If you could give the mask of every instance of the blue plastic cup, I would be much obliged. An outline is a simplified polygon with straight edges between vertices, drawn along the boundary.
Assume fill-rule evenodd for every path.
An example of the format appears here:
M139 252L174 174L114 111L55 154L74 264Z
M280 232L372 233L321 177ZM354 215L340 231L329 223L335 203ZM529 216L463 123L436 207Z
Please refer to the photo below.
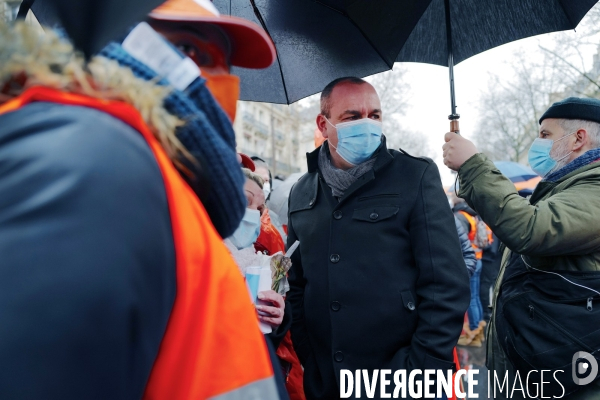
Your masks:
M247 267L245 270L245 274L246 282L250 295L251 300L255 305L257 301L257 297L259 290L259 285L260 279L261 267Z

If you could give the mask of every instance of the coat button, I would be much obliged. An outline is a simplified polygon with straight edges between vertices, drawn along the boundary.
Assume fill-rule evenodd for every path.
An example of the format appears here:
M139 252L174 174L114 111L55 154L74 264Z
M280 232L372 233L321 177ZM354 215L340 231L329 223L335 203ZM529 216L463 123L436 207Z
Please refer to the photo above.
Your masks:
M341 304L339 302L335 301L334 300L331 304L331 309L334 311L339 311L341 308Z
M406 305L408 309L412 311L415 310L415 306L413 302L408 302Z
M333 263L338 263L340 259L340 256L337 254L332 254L330 257L330 261Z
M334 360L337 362L342 362L344 358L344 354L340 351L337 351L334 355Z
M342 211L338 210L336 210L333 214L334 219L338 220L342 218Z
M374 220L378 218L379 215L376 213L374 212L370 214L370 219Z
M313 198L309 203L309 206L313 206L315 201Z

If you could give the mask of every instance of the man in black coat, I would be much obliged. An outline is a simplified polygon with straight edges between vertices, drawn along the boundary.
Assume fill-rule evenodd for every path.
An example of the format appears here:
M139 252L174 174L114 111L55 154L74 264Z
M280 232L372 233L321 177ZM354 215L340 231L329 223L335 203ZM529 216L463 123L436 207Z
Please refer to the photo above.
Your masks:
M381 126L382 113L378 95L371 85L359 78L341 78L329 84L321 94L321 114L315 120L326 141L321 147L308 155L308 171L292 189L289 201L288 245L300 240L300 247L292 257L289 298L293 311L292 337L296 351L305 369L304 387L307 399L335 399L340 397L340 370L367 369L371 378L375 369L406 370L407 376L415 369L453 370L453 350L462 328L464 314L469 302L469 282L452 214L442 187L437 167L431 160L413 157L403 152L387 149ZM393 379L386 392L391 394L394 388ZM381 395L378 384L375 399ZM362 383L361 395L366 394Z

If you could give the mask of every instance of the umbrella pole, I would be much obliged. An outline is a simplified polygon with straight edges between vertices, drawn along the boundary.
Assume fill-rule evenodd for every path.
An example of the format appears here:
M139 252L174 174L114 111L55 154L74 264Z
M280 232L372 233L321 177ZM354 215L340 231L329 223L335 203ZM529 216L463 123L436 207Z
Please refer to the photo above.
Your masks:
M455 91L454 84L454 75L453 68L454 64L453 60L452 33L451 21L450 14L450 9L449 0L444 0L445 6L446 27L447 41L448 58L449 78L450 84L451 106L451 113L448 117L450 121L450 131L459 134L459 121L460 115L456 113Z

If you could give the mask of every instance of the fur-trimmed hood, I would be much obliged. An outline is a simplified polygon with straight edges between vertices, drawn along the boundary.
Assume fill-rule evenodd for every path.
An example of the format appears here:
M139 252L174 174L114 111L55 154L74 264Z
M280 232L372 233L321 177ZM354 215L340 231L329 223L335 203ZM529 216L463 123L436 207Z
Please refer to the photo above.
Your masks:
M182 121L167 111L163 105L163 99L173 90L166 86L160 86L151 81L145 81L134 76L130 69L122 67L116 62L103 57L95 57L87 63L66 39L61 38L57 32L51 29L44 29L21 22L9 24L0 21L0 104L18 96L29 87L39 85L53 88L68 92L87 95L98 98L123 101L135 107L163 146L172 160L176 162L181 154L188 156L187 152L175 135L176 128L182 125Z

